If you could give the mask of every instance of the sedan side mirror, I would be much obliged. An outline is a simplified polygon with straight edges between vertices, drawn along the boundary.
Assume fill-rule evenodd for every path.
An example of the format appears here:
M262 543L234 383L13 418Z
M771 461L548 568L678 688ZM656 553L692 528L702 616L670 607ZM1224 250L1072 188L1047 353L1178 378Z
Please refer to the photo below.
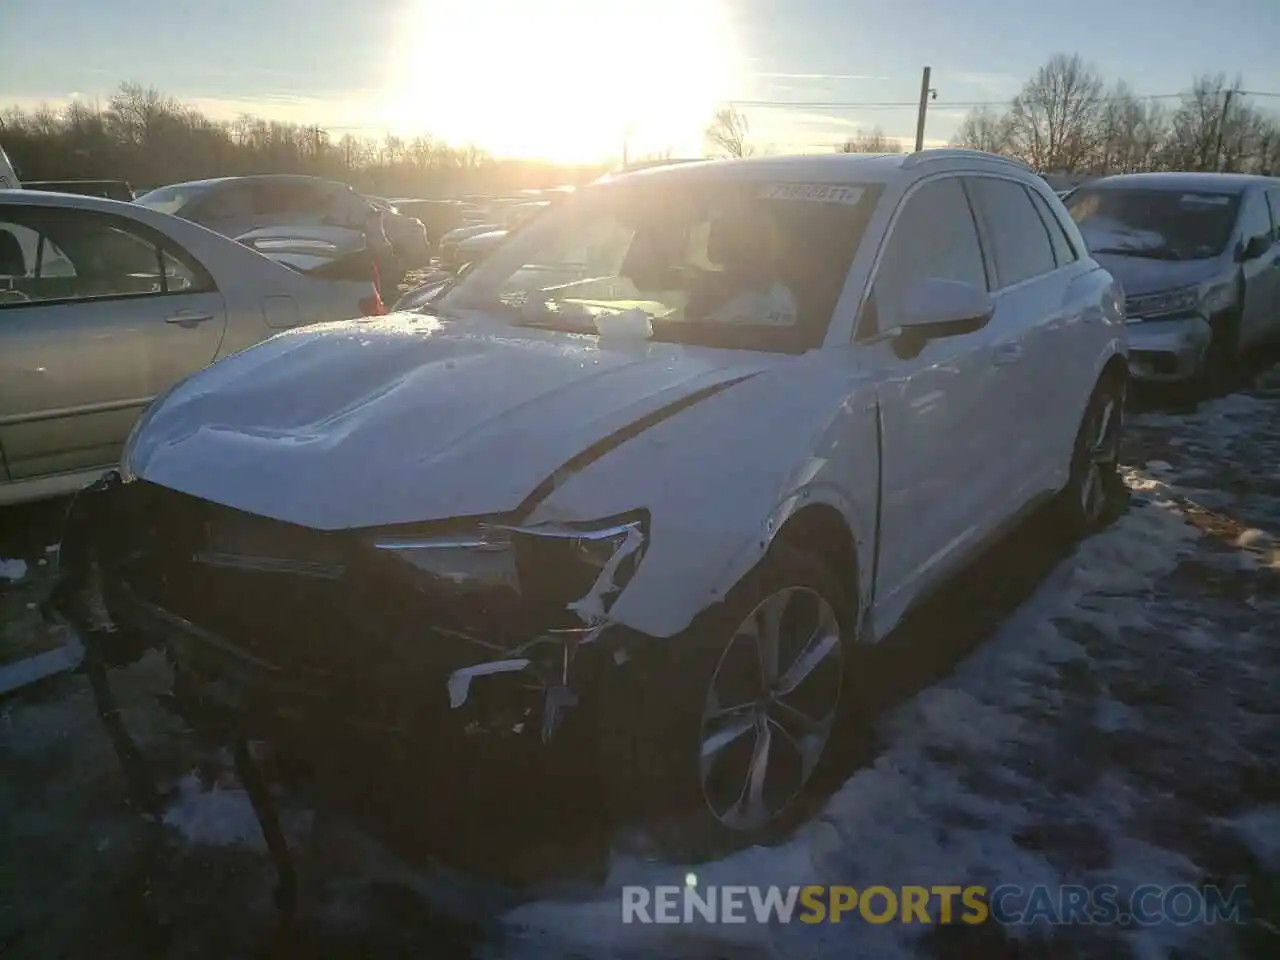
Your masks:
M1245 262L1257 259L1262 256L1271 248L1272 240L1269 235L1264 234L1254 236L1240 245L1237 259L1241 262Z
M995 311L995 303L989 292L971 283L937 278L928 278L911 283L905 292L902 315L899 325L900 333L920 342L974 332L986 325Z

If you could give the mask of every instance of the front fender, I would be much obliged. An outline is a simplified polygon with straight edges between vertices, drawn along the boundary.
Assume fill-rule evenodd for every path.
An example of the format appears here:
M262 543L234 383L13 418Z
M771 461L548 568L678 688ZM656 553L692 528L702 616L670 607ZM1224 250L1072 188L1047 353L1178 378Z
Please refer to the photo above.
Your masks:
M803 508L820 503L837 511L847 524L857 546L861 582L855 588L865 601L873 567L875 499L878 494L878 449L873 385L853 372L842 353L825 351L805 356L736 385L648 429L559 483L526 520L530 523L592 520L644 508L650 515L649 540L642 564L608 613L611 620L653 637L670 637L684 630L702 610L719 601L762 556L789 518Z

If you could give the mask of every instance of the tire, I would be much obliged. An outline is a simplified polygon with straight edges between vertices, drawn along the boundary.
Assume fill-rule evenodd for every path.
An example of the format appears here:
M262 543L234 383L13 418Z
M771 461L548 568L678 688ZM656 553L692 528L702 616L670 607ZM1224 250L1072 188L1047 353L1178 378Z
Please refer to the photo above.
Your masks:
M1127 377L1122 373L1107 373L1094 388L1076 436L1068 482L1059 495L1056 506L1058 516L1070 538L1077 539L1103 528L1112 521L1123 506L1125 487L1118 471L1127 389Z
M597 729L600 771L613 824L643 823L645 837L661 856L681 862L696 862L746 846L779 840L812 814L848 752L841 744L851 732L864 728L855 689L864 679L857 672L856 602L832 570L815 555L784 545L775 545L722 602L702 615L683 635L655 642L655 658L602 698ZM772 692L763 691L758 645L743 630L748 622L780 612L782 640ZM794 655L809 634L812 669L801 684L785 694L786 677L799 675ZM752 761L763 755L768 761L758 794L747 789ZM704 762L704 748L709 742L721 745ZM729 709L756 699L758 704L742 711ZM711 709L716 702L725 709L717 716Z

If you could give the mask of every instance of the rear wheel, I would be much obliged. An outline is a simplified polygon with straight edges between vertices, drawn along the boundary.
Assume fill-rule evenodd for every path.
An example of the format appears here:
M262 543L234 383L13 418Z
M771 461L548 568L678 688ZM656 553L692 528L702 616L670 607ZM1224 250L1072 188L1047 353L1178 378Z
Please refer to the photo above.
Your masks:
M1072 536L1085 536L1110 522L1123 500L1124 485L1118 471L1128 379L1122 372L1106 374L1095 388L1083 417L1076 440L1068 483L1059 496L1058 512Z
M683 635L661 642L670 645L662 672L644 679L624 697L607 697L611 714L601 726L602 766L615 816L642 821L647 835L665 856L698 859L782 837L813 812L825 771L842 751L834 745L858 714L849 673L857 654L855 605L848 599L850 592L821 560L803 551L777 545L722 603Z

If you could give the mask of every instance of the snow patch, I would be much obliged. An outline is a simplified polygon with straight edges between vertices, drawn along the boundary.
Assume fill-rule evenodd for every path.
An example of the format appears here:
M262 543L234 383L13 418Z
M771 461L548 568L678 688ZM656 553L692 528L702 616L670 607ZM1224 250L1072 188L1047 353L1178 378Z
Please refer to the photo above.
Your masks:
M177 798L164 815L164 822L179 831L186 840L193 844L211 846L245 846L260 850L266 849L249 797L243 789L216 785L208 790L193 773L181 778L177 786Z
M1280 806L1273 805L1253 810L1234 820L1223 821L1224 825L1230 828L1253 855L1264 869L1274 872L1280 870Z
M16 582L22 580L25 576L27 572L27 565L25 561L21 559L8 559L0 558L0 580L11 582Z

